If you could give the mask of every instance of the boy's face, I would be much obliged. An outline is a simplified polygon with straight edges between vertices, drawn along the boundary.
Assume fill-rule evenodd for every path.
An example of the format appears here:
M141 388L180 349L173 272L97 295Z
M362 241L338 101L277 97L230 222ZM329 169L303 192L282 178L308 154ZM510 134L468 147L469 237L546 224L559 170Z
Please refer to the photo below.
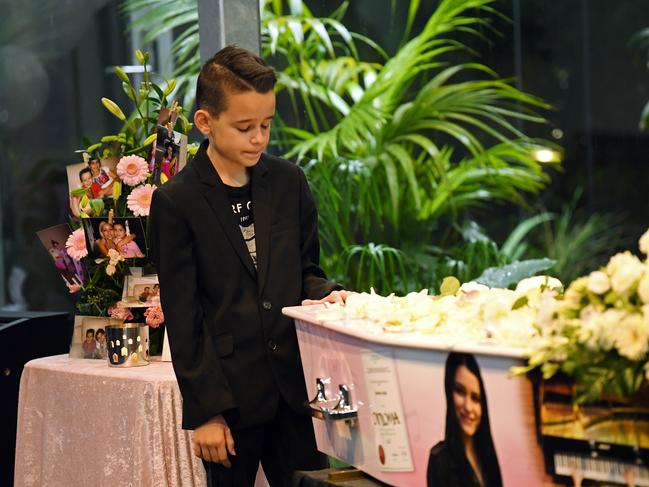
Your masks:
M227 94L226 110L222 112L216 117L203 110L196 111L205 113L205 124L197 124L202 133L208 136L210 145L210 155L216 157L219 163L246 168L253 167L258 161L263 151L268 145L270 133L270 125L275 112L275 95L272 90L264 94L253 91Z
M90 172L84 172L81 177L81 183L84 188L90 188L92 185L92 176Z
M100 166L101 168L100 161L98 160L93 160L89 162L89 166L91 170L93 175L98 175L100 172Z

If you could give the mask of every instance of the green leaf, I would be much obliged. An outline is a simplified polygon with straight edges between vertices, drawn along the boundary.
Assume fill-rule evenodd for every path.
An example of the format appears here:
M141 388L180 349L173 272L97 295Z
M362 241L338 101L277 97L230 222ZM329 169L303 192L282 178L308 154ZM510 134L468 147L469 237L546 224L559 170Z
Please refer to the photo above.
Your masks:
M521 308L527 305L528 304L528 300L527 296L522 296L516 300L513 304L511 309L514 310Z
M167 82L167 84L164 89L163 92L164 95L167 96L173 92L176 87L176 79L172 79Z
M103 212L104 208L104 204L103 199L91 199L90 201L90 205L93 211L93 215L98 218Z
M500 267L492 267L485 270L475 281L490 287L499 288L507 288L511 285L515 284L525 278L530 277L542 271L545 271L553 266L556 262L547 258L541 259L533 259L516 262Z

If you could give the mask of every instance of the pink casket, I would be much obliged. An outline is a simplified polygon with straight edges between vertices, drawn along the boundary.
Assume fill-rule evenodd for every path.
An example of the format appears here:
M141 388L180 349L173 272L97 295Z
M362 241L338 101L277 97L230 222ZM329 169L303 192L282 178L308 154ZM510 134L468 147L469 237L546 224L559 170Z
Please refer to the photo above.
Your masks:
M322 322L315 318L319 306L284 308L283 312L295 320L307 388L314 413L314 426L319 450L353 466L386 483L397 486L425 486L430 449L445 437L446 403L444 381L445 363L450 350L473 354L480 368L486 396L491 432L504 486L533 486L552 485L551 477L546 474L543 452L539 444L536 426L532 382L524 376L511 376L510 367L524 364L521 350L492 345L442 342L430 335L407 333L386 333L368 323L366 328L357 320L352 324L341 321Z
M502 483L505 487L569 485L580 478L610 485L649 487L649 393L632 398L606 397L589 405L573 406L574 386L567 377L555 377L547 381L511 374L511 366L524 365L523 350L498 346L491 340L470 342L453 336L412 331L400 333L386 332L377 322L329 318L326 322L317 319L321 306L284 308L283 313L295 319L301 355L319 449L393 486L426 486L429 460L433 466L442 464L439 448L431 449L445 438L447 399L445 376L447 364L457 363L458 356L471 361L477 382L482 380L479 427L489 430ZM457 390L448 393L456 418L461 416L455 398Z

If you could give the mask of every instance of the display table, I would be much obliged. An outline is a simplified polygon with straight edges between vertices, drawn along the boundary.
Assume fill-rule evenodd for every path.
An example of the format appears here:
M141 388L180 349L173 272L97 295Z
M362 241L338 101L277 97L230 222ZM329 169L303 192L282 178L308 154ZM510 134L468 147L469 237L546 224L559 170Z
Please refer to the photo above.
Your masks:
M111 486L202 486L206 484L205 472L200 460L193 455L191 446L192 432L181 429L182 401L171 363L153 362L148 366L133 368L112 368L103 360L70 359L66 354L29 361L25 366L20 383L15 472L15 486L69 486L82 485Z

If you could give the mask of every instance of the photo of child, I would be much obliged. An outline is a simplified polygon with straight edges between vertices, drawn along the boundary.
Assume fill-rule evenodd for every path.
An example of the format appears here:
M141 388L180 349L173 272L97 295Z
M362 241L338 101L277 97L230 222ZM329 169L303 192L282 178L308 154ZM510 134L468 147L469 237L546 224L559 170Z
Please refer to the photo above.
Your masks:
M96 159L69 165L66 168L70 198L70 209L73 216L78 219L83 216L93 216L93 209L88 200L97 199L112 198L113 184L117 177L115 170L117 161L116 158L107 158L102 160Z
M111 324L110 318L85 316L75 316L74 328L72 340L70 347L70 358L103 359L107 359L106 327Z
M66 251L65 244L71 232L70 227L66 224L62 224L36 232L39 239L48 252L52 259L56 268L66 284L69 288L74 285L81 285L86 283L88 279L88 275L85 267L82 263L71 258Z
M170 121L165 124L160 116L158 121L156 143L155 141L150 164L150 168L152 172L154 184L161 185L163 175L167 180L176 175L186 165L187 151L187 136L173 130L173 122Z
M88 166L91 171L92 183L99 186L98 197L108 197L112 198L112 191L114 182L117 177L114 167L110 167L108 163L103 163L98 159L93 159L88 162Z
M99 258L106 257L112 248L125 258L142 258L146 256L145 252L146 248L144 237L144 228L141 219L136 217L116 217L111 222L106 218L83 218L81 222L84 229L84 233L86 238L86 244L89 254L93 258Z
M126 258L143 258L144 255L137 243L134 239L135 235L131 234L127 234L126 223L115 222L113 225L113 241L120 255Z

